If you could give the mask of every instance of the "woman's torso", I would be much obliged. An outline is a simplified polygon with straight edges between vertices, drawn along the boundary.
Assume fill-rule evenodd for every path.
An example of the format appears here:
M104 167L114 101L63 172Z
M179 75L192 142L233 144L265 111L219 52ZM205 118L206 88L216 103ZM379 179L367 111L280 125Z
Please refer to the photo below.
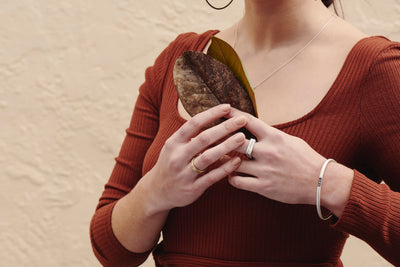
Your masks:
M333 267L341 265L339 259L347 234L335 230L316 216L315 207L304 205L289 205L273 201L253 193L239 190L231 187L225 179L208 189L199 200L187 207L172 209L163 230L163 243L158 247L156 256L159 260L168 259L164 263L180 261L180 257L199 257L203 259L213 259L255 263L270 263L285 262L291 264L331 263ZM357 58L362 47L370 38L358 42L348 56L340 72L330 88L310 112L286 123L275 126L287 133L300 137L310 144L314 149L326 157L331 157L348 166L362 170L361 163L357 161L359 150L358 113L360 108L355 104L359 100L362 81L365 70L361 69L349 78L347 74L357 67ZM186 121L177 110L178 98L172 77L171 65L163 84L163 98L160 109L159 131L147 154L158 154L166 139ZM144 172L148 171L156 162L144 159ZM196 50L202 50L206 43L206 39Z

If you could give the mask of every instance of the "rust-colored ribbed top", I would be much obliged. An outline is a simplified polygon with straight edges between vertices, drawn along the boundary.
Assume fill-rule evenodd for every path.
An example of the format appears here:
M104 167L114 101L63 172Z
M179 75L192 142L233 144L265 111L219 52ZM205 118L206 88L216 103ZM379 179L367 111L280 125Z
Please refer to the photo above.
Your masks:
M349 233L362 239L395 265L400 266L400 187L400 45L381 37L369 37L358 42L350 52L336 80L322 101L309 113L295 121L275 126L283 131L304 139L317 151L327 158L332 158L354 169L354 178L350 198L341 217L335 223L319 220L314 206L302 205L289 205L270 200L259 195L231 187L225 179L208 189L201 198L191 205L171 210L163 231L163 241L154 251L156 262L162 266L341 266L340 255ZM146 81L141 87L130 125L114 169L102 195L91 223L91 238L94 251L101 263L107 266L135 266L143 262L149 253L138 254L127 251L113 235L111 227L111 213L115 203L132 189L140 178L154 165L165 140L186 121L177 112L177 93L173 83L172 70L176 58L185 50L202 50L215 31L209 31L201 35L192 33L182 34L163 51L153 66L146 70ZM386 184L377 184L383 179Z

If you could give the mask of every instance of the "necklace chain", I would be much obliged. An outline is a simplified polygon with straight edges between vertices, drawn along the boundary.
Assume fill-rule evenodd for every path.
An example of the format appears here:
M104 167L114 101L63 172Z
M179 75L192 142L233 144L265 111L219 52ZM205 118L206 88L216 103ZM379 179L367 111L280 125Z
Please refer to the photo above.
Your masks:
M320 35L329 24L336 16L337 15L333 14L322 27L306 44L291 57L286 61L285 61L274 70L268 73L264 79L259 82L254 86L253 87L254 90L270 78L276 73L282 69L287 65L290 63L300 54ZM235 29L234 36L233 48L236 49L235 48L237 41L239 22L236 25Z

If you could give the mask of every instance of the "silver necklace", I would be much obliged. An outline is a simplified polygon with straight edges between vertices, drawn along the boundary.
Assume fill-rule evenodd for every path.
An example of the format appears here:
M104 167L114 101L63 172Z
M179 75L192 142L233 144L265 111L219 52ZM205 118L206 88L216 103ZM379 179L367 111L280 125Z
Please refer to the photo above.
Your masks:
M336 16L337 15L333 14L322 27L306 44L291 57L289 59L285 61L274 70L266 74L266 77L255 85L253 87L254 91L255 89L266 81L283 68L290 63L300 54L320 35L329 24ZM237 41L239 22L236 25L235 29L234 36L233 48L236 49L235 48Z

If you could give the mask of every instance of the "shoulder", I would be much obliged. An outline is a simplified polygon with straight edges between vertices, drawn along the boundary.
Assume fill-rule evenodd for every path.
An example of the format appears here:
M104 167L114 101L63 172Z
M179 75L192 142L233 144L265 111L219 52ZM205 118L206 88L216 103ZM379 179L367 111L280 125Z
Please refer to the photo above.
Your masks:
M152 95L148 98L157 101L159 105L160 103L162 93L163 84L171 84L167 81L172 81L172 70L176 60L184 51L191 50L202 50L208 43L212 35L214 35L219 32L216 30L210 30L200 34L192 32L179 34L157 57L154 62L153 65L147 68L145 74L145 86L142 86L139 90L142 95Z
M379 38L375 38L377 39L373 45L377 46L378 52L372 64L371 69L376 68L393 75L396 74L395 77L399 79L400 69L400 43L392 41L383 37Z
M169 68L173 65L177 57L179 57L184 51L191 50L200 50L207 44L213 34L214 35L219 32L215 30L210 30L203 33L199 34L192 32L184 33L180 34L171 42L168 45L157 57L154 62L152 66L148 68L146 72L155 72L159 78L164 76L163 73L167 72Z
M392 41L387 38L383 36L371 36L360 40L354 47L354 53L368 60L369 59L371 64L371 68L374 64L381 62L379 61L383 59L389 60L387 59L395 60L393 61L399 60L400 52L400 43L398 42Z
M392 41L382 36L376 36L372 37L369 37L362 40L357 48L360 52L364 59L369 62L368 75L368 79L374 79L381 78L385 77L390 80L395 80L400 83L400 43ZM400 84L396 84L399 86Z
M163 52L168 54L168 55L173 57L178 56L184 51L191 50L202 50L206 46L210 39L212 35L218 34L218 30L210 30L199 34L194 32L190 32L179 34L167 47Z
M177 57L179 57L184 51L191 50L202 50L206 46L212 36L219 32L216 30L210 30L200 34L192 32L183 33L178 35L158 56L155 61L153 66L159 72L166 72L174 63Z
M200 34L194 32L190 32L179 34L176 38L171 44L175 44L173 45L178 46L190 49L198 49L203 47L200 47L206 45L209 40L211 36L216 34L220 31L216 30L209 30Z
M199 34L192 32L184 33L180 34L159 54L154 63L152 69L159 74L158 77L163 77L165 73L172 67L175 61L184 51L191 50L202 50L206 46L212 36L219 32L215 30L210 30L203 33Z
M359 41L362 42L363 42L365 46L374 47L382 50L393 47L393 48L398 47L396 48L400 47L400 43L395 41L393 41L388 38L384 36L369 36Z
M374 114L375 117L379 118L380 123L395 124L399 124L400 104L400 43L391 41L384 37L371 37L363 41L364 52L369 58L363 59L370 62L368 66L362 89L363 93L361 102L363 106L363 110L374 110L369 114Z
M400 72L400 43L392 41L382 36L364 37L356 43L348 54L344 68L347 76L352 78L352 80L363 85L380 82L381 79L385 76L392 80L398 79L398 75Z
M392 41L384 36L370 36L342 19L338 19L337 22L333 28L329 33L329 39L332 43L336 44L336 49L339 49L343 47L348 47L349 51L352 56L360 57L370 63L380 54L385 52L387 50L398 50L400 43Z

